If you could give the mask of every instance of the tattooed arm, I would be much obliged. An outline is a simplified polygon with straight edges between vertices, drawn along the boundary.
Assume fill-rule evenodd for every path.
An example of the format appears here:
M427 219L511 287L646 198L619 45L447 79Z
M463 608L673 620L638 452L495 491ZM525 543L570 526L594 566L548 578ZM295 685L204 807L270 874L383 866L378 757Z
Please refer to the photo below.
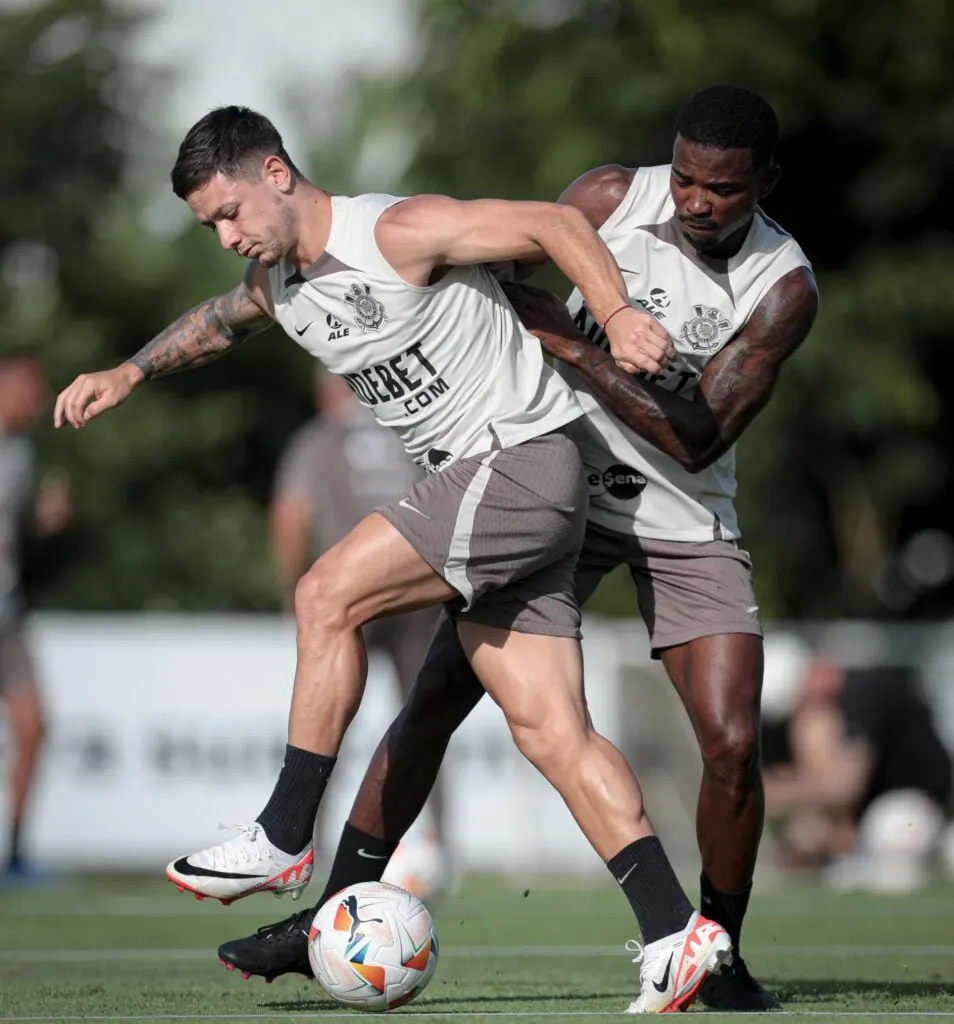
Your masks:
M250 264L242 283L228 294L205 301L177 319L130 359L114 369L80 376L58 396L54 413L55 426L60 427L67 423L78 429L95 416L121 403L144 381L208 363L234 348L251 335L265 329L272 322L273 310L268 289L267 272L257 264Z
M140 370L146 380L202 365L218 358L254 334L266 329L272 323L266 271L253 262L247 269L243 282L229 293L201 303L175 321L133 356L128 362Z
M693 400L688 400L622 371L602 348L585 340L566 315L558 330L533 325L543 325L542 304L531 310L518 299L516 305L529 326L550 353L573 366L602 404L633 430L680 463L689 472L700 472L727 451L769 400L785 360L800 346L815 320L818 301L814 277L807 268L798 268L783 276L760 303L741 332L705 367Z

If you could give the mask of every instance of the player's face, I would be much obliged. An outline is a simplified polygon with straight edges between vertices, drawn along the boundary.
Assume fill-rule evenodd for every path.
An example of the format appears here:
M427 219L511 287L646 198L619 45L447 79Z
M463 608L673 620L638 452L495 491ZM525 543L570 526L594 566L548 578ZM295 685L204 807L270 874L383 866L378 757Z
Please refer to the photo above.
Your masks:
M751 169L751 152L747 149L725 149L703 146L688 141L677 135L673 152L671 179L671 192L681 230L690 243L701 253L712 255L729 254L740 245L758 202L770 192L777 176L775 165Z
M234 251L267 267L275 265L295 245L294 214L287 200L287 191L277 185L273 176L265 168L259 180L234 179L218 173L203 186L189 195L187 201L200 223L215 231L223 248Z

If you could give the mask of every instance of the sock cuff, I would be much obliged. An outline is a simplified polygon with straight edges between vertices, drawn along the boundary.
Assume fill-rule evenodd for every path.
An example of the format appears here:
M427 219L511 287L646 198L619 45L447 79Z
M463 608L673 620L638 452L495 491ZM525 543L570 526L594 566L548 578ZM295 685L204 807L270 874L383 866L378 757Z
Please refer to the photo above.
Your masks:
M656 856L665 856L660 839L655 834L634 841L620 851L606 862L607 867L613 875L617 878L637 863L640 858Z
M360 829L350 823L346 822L343 828L341 843L342 847L346 842L357 851L360 857L363 850L374 858L385 856L390 857L399 845L399 841L391 840L375 836Z

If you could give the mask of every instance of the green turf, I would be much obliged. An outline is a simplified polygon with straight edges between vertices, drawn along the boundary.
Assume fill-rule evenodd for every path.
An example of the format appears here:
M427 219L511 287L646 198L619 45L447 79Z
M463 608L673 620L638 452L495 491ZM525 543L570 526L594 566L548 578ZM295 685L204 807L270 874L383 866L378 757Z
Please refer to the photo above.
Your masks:
M219 1016L226 1019L288 1020L291 1014L326 1015L341 1009L302 978L281 978L269 987L260 979L246 983L217 964L216 944L288 914L293 904L256 896L227 909L207 901L199 904L162 883L97 878L55 888L0 892L0 1021L28 1018ZM493 880L472 880L435 908L442 958L428 991L398 1014L466 1014L521 1013L520 1021L551 1020L558 1014L617 1013L637 994L637 968L629 962L622 945L634 935L628 908L615 887L532 886L528 892ZM779 994L787 1010L821 1013L954 1014L954 889L939 889L913 897L836 896L811 886L763 889L753 903L745 937L747 958L755 973ZM582 947L546 955L546 947Z

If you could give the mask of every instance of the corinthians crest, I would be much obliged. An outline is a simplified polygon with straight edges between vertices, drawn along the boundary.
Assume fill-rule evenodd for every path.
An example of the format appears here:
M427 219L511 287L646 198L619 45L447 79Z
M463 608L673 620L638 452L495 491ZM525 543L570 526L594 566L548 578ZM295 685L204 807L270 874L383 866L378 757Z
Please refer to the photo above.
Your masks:
M370 293L370 286L354 283L345 296L345 300L353 308L354 318L363 331L377 331L383 322L389 319L382 303L373 297Z
M681 330L681 338L687 342L694 351L706 354L714 352L720 345L722 332L731 329L731 322L722 315L718 308L699 305L693 305L695 316L683 324Z

